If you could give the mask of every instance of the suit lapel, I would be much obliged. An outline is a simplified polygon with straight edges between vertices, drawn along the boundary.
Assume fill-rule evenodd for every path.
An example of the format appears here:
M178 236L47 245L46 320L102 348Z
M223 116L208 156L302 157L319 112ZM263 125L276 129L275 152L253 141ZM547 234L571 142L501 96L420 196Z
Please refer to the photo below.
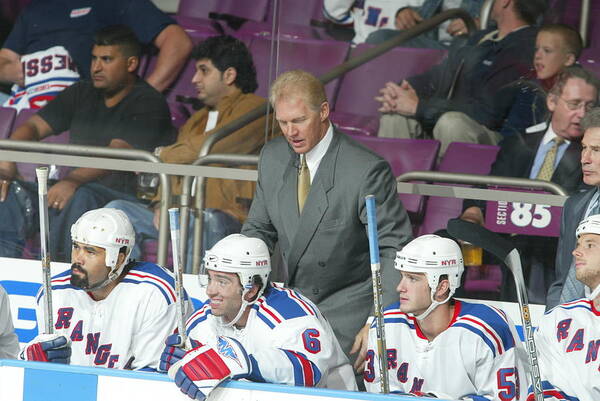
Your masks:
M291 243L290 252L288 258L288 271L289 283L293 282L297 269L297 265L300 259L306 250L316 231L318 226L329 206L328 198L327 194L333 186L333 180L338 152L340 135L334 129L332 141L318 168L317 173L313 180L302 214L299 220L297 231Z
M581 180L581 172L577 173L577 170L580 170L581 146L580 142L571 142L560 161L552 176L552 181L560 185L568 187L572 185L571 181L575 179Z
M528 163L527 168L525 171L526 176L529 177L536 156L542 140L544 135L546 131L536 132L537 133L526 134L523 139L527 153L527 157Z

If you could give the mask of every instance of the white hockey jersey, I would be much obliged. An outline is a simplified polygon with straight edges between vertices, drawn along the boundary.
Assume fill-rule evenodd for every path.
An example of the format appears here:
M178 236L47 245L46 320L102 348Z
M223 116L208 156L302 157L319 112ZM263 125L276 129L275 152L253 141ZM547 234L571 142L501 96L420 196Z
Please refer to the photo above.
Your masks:
M70 269L52 278L52 296L55 333L64 335L70 339L72 348L71 365L77 365L138 370L156 370L166 337L173 332L176 326L176 311L174 278L168 271L154 264L141 262L134 265L104 300L96 301L85 291L70 284ZM44 329L43 286L37 298L37 315L38 327ZM186 303L186 311L191 311L190 304Z
M208 301L188 319L186 326L189 337L202 343L216 347L218 336L226 336L238 339L252 359L254 374L250 379L256 381L309 387L313 386L347 390L356 390L355 376L329 324L314 304L293 290L274 285L265 291L256 303L252 305L245 328L225 327L220 322L220 318L211 314L210 301Z
M4 107L12 107L19 111L23 109L38 109L42 108L60 92L80 79L80 76L75 65L68 52L63 46L54 46L54 47L44 50L21 56L20 60L23 68L24 78L24 88L16 84L11 88L11 97L5 102Z
M371 33L382 28L395 29L395 17L396 13L400 8L409 7L420 7L425 0L324 0L323 13L326 18L338 24L353 24L355 35L352 42L355 44L363 43Z
M600 400L600 312L594 307L593 302L587 299L582 299L560 305L545 314L535 334L535 338L545 400ZM534 400L531 393L529 399Z
M384 313L390 391L415 394L432 393L444 398L453 399L498 400L525 400L527 395L526 355L512 322L502 311L482 304L464 302L456 300L453 317L448 328L430 342L422 332L415 317L400 311L398 302L389 306ZM371 325L364 377L367 392L380 392L380 380L376 341L376 321Z

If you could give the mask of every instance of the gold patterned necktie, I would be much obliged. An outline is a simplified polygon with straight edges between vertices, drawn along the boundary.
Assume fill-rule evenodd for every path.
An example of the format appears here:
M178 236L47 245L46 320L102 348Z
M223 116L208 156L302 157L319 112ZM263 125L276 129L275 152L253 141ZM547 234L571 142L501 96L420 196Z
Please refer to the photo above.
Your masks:
M307 164L305 155L300 155L301 163L298 178L298 208L300 213L302 212L306 199L310 190L310 172Z
M554 171L554 166L556 158L557 151L560 145L565 142L564 138L557 136L552 140L554 143L551 148L547 151L541 167L536 178L540 180L550 181Z

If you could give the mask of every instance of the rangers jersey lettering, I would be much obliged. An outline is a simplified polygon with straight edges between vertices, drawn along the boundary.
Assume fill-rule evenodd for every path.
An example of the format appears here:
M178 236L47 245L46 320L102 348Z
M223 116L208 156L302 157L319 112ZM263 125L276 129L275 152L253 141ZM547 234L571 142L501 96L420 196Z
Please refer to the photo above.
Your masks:
M585 299L574 301L560 305L545 314L535 334L535 338L538 354L540 371L545 400L600 400L600 312L595 307L592 301ZM531 392L528 399L533 400Z
M15 84L11 89L11 97L5 102L4 106L16 108L19 111L23 109L39 109L43 107L61 91L75 82L78 81L80 76L75 65L68 52L63 46L56 46L48 49L21 56L21 62L23 70L24 80L24 88Z
M176 328L176 313L174 279L172 275L163 268L151 263L136 263L104 300L96 301L85 291L70 284L70 269L52 278L53 311L55 332L70 339L72 348L71 365L98 366L110 368L156 370L165 339ZM38 327L43 327L44 318L43 309L44 296L41 289L37 299L37 315ZM187 311L191 311L189 303L185 302Z
M451 399L499 400L503 401L518 400L525 400L527 395L526 355L517 335L514 325L504 313L494 308L481 304L455 301L454 314L449 327L430 342L422 332L415 317L400 311L398 302L391 305L384 311L384 316L390 391L415 394L432 393ZM373 322L369 334L369 343L364 374L364 380L368 392L380 392L380 380L376 341L376 322Z
M220 325L220 318L212 315L209 300L189 318L186 326L189 337L202 343L217 347L217 337L228 336L237 339L251 356L254 369L258 376L250 378L256 381L302 386L312 386L351 390L356 390L354 374L329 324L321 314L313 303L293 290L278 286L274 286L266 289L263 295L253 304L245 327L241 329Z

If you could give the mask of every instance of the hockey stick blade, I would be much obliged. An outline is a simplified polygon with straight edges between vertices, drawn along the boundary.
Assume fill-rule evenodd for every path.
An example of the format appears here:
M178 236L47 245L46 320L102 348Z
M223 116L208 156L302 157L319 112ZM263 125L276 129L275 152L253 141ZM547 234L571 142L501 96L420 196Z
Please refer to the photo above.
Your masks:
M502 261L504 261L510 252L514 249L514 245L494 232L492 232L480 225L459 219L452 219L448 221L447 232L455 238L471 243L486 250Z

